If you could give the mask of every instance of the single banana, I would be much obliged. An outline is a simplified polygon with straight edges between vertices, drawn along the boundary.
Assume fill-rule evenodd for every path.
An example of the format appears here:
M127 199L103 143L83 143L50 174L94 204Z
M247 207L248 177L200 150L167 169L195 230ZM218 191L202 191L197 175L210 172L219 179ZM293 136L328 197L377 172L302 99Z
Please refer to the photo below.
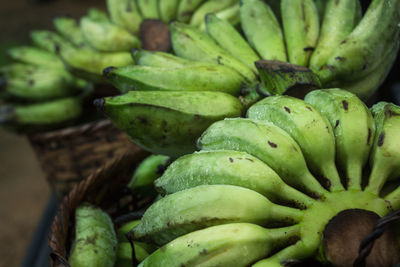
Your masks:
M108 68L104 70L104 74L110 82L122 92L127 92L131 90L150 91L158 90L173 91L212 91L229 93L236 96L240 93L241 87L244 82L241 75L232 69L227 67L213 64L204 64L200 65L188 65L183 68L163 68L133 65L119 68Z
M168 23L172 20L176 19L180 0L158 0L158 7L160 18L160 19L166 23Z
M142 49L132 49L132 56L134 60L137 65L154 67L167 68L182 68L187 66L191 66L198 65L196 66L205 65L211 65L209 64L185 59L175 56L170 53L154 51L150 51Z
M147 209L138 226L133 229L133 239L162 246L176 238L185 234L211 226L230 223L253 223L262 226L272 226L293 224L299 221L302 216L302 211L287 207L274 204L257 192L245 188L229 185L202 185L196 187L184 190L167 196L156 202Z
M87 13L87 17L88 17L93 20L97 21L110 22L110 20L106 12L97 8L90 8Z
M290 63L302 66L308 66L309 64L310 57L316 46L319 35L319 26L320 26L317 8L313 0L282 0L281 3L282 20L288 55L289 61Z
M382 57L387 49L400 41L400 27L398 26L400 19L400 0L373 0L363 18L357 26L340 44L331 54L326 64L318 72L324 84L328 85L332 82L336 80L353 81L363 77L382 63Z
M134 193L138 192L139 193L147 195L155 195L156 193L154 186L154 181L161 176L166 167L169 163L170 159L168 156L158 155L150 155L142 161L135 171L131 180L126 186Z
M326 192L309 171L300 148L290 135L280 128L270 123L240 118L235 119L226 119L212 124L202 135L198 141L198 147L203 150L209 151L216 150L234 150L246 152L258 158L263 161L269 166L280 176L283 181L301 191L316 197L321 197Z
M220 19L222 19L229 22L231 24L235 26L237 26L240 22L240 4L238 3L231 6L216 13L216 16ZM205 26L201 26L202 29L205 29Z
M44 127L55 126L77 119L82 113L82 104L80 99L76 97L70 97L51 101L26 105L8 105L0 107L0 124L11 125L17 125L36 128Z
M231 6L235 4L239 0L209 0L204 3L196 10L191 18L190 23L191 25L196 26L200 26L203 22L205 18L206 15L212 13L216 13L230 7Z
M32 73L36 71L38 68L38 66L25 64L21 63L13 63L8 65L2 66L0 68L0 77L5 79L9 79L15 77L28 76ZM5 83L1 85L4 87L7 84Z
M18 47L13 47L8 50L7 53L8 56L15 61L19 62L33 65L46 67L59 69L63 69L64 67L62 60L56 55L45 50L40 49L35 47L25 46Z
M205 0L180 0L177 13L177 20L181 22L185 22L186 23L190 21L190 19L195 11Z
M316 71L320 70L324 64L326 64L330 56L333 52L340 44L353 30L359 22L362 10L359 0L344 0L340 1L332 0L328 0L326 3L326 14L323 19L321 29L321 33L315 50L312 54L310 62L310 68Z
M80 26L86 41L94 48L100 51L109 52L128 51L133 48L137 48L141 46L141 43L139 39L123 28L109 22L99 21L94 20L87 16L81 18L80 22Z
M237 30L228 22L224 20L220 19L214 14L208 14L205 19L206 32L223 48L255 72L257 72L254 62L260 59L256 53L248 44L243 38Z
M158 191L169 194L201 185L216 184L235 185L253 190L263 195L275 203L284 203L304 209L312 204L314 200L298 191L285 184L279 176L267 165L257 158L244 152L228 150L219 150L215 151L202 151L192 154L184 156L176 160L169 166L161 177L155 181L155 185Z
M247 117L254 119L271 122L283 129L299 144L310 169L316 173L323 184L332 191L339 191L344 189L341 183L340 177L335 166L335 139L332 128L327 118L323 116L315 109L310 105L299 99L287 96L273 96L264 99L258 102L247 110Z
M142 15L144 19L157 19L161 16L159 16L158 7L158 0L136 0L137 4Z
M138 33L140 25L143 19L135 0L107 0L107 6L112 22L134 34Z
M244 33L249 43L258 53L262 59L271 60L287 61L286 50L282 31L278 21L270 7L267 4L260 0L241 0L240 12L241 24Z
M374 116L376 127L376 133L370 158L371 173L369 179L369 183L365 190L373 193L378 194L387 180L400 178L400 143L398 139L400 128L400 107L390 103L384 102L379 102L373 106L371 110Z
M266 229L256 225L247 223L234 223L210 227L196 231L178 238L167 244L152 254L141 263L139 267L157 267L161 266L178 267L185 266L189 267L196 266L210 267L217 266L231 266L244 267L268 255L297 237L299 231L297 226L275 229Z
M305 97L305 101L311 105L329 120L335 135L336 145L336 160L346 176L347 189L354 190L361 190L362 171L368 160L370 151L372 146L375 134L375 124L371 113L364 103L355 95L344 90L338 89L327 89L325 90L317 90L310 93Z
M33 42L36 46L40 48L48 51L52 53L58 53L59 49L66 44L69 44L68 40L65 39L58 34L54 32L45 30L34 30L36 31L31 31L30 36Z
M89 48L89 45L87 44L79 25L75 19L67 17L57 17L53 20L53 24L56 30L61 36L67 40L68 40L75 46L80 49L85 49Z
M171 38L173 49L177 56L192 60L228 66L237 71L251 84L257 80L255 73L244 64L238 60L228 52L217 44L214 40L205 33L200 30L188 25L182 23L174 22L170 25L171 31Z
M97 106L103 109L104 113L112 120L114 124L122 130L126 131L135 143L153 153L158 154L168 155L172 157L177 157L187 153L191 153L196 150L195 141L208 126L214 122L227 117L237 117L241 115L242 111L242 107L239 101L233 96L219 92L184 92L162 91L132 91L120 96L111 97L96 101Z

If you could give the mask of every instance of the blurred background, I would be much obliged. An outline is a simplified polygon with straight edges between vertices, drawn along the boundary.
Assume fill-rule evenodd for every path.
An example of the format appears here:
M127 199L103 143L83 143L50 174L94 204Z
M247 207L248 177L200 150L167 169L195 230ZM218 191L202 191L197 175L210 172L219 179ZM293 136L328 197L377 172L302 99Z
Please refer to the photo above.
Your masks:
M24 262L25 266L31 266L26 261L28 251L35 253L36 243L32 240L46 232L40 232L40 224L48 225L51 219L45 220L46 212L51 195L50 191L35 155L26 137L8 132L0 128L0 255L0 267L20 266ZM52 20L55 15L68 15L77 18L85 14L89 7L96 7L105 10L105 0L57 0L51 1L29 0L14 0L12 1L3 1L0 8L0 65L7 64L6 52L7 48L14 45L30 43L29 32L34 29L52 29ZM399 81L400 67L399 58L387 80L379 92L370 100L370 104L379 100L383 100L400 103L400 86Z

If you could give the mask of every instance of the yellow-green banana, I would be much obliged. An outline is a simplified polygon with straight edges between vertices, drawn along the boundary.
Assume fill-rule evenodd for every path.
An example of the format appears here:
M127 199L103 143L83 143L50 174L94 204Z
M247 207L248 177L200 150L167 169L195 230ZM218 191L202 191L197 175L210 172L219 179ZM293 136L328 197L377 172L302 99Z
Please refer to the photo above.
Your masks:
M45 50L40 49L35 47L25 46L21 46L19 47L13 47L8 50L7 53L8 56L15 61L34 65L47 67L52 68L63 69L64 65L61 59L56 55Z
M170 53L154 51L150 51L142 49L132 49L132 56L134 60L137 65L154 67L167 68L178 68L197 65L197 66L204 65L211 65L208 63L204 63L196 61L189 60L175 56Z
M79 25L75 19L67 17L56 17L53 21L54 26L57 31L61 36L67 40L68 40L75 46L80 49L86 48L85 49L89 48L89 46L86 41L81 29L80 29Z
M140 25L143 19L135 0L107 0L107 6L110 17L112 22L134 34L138 33Z
M244 152L229 150L216 150L214 151L202 151L183 156L172 163L160 178L155 181L155 185L158 191L164 194L169 194L201 185L214 184L218 184L233 185L247 188L255 191L263 195L275 203L286 203L290 205L302 208L309 206L313 203L313 199L307 196L285 184L279 176L267 165L257 158Z
M260 59L256 53L248 44L243 38L237 30L228 22L219 18L214 14L208 14L205 19L205 25L207 33L223 48L255 72L257 72L254 62Z
M177 157L187 153L191 153L196 150L195 141L208 126L214 122L227 117L237 117L241 115L242 111L242 107L239 101L231 95L220 92L184 92L162 91L131 91L123 95L97 100L96 105L103 110L106 115L112 120L114 124L122 130L126 131L135 143L153 153L158 154L168 155L172 157Z
M289 61L290 63L302 66L308 66L310 57L316 46L319 35L319 26L320 26L317 8L313 0L282 0L281 3L282 20Z
M270 123L240 118L235 119L226 119L212 124L201 136L198 141L198 147L202 150L210 151L213 150L236 150L246 152L258 158L263 161L269 166L287 183L298 189L315 197L320 197L326 192L310 173L300 148L290 135L280 128Z
M364 103L355 95L346 91L338 89L327 89L325 90L318 90L311 92L305 97L305 101L311 105L329 120L335 135L336 145L336 160L340 167L344 171L348 189L361 190L362 171L369 158L369 153L372 146L375 134L375 124L371 113Z
M136 0L140 11L144 19L157 19L159 18L158 7L158 0Z
M117 68L108 68L104 70L104 74L110 82L122 92L127 92L131 90L148 91L160 90L171 91L212 91L223 92L235 95L239 95L244 79L235 71L227 67L213 64L203 64L199 65L189 65L179 68L164 68L144 66L139 66L135 65Z
M217 44L214 40L205 33L198 29L191 26L176 22L172 22L171 25L171 39L174 52L179 56L188 59L222 65L232 68L240 73L250 84L256 82L256 76L254 72L224 49Z
M260 0L241 0L240 12L241 24L242 28L247 39L250 44L258 53L262 59L271 60L287 61L286 49L282 32L281 27L272 10L267 4Z
M335 139L332 128L327 118L323 116L315 109L310 105L299 99L287 96L273 96L264 99L258 102L247 110L247 116L252 119L256 119L273 123L286 131L299 144L310 169L316 173L324 185L332 191L343 190L340 178L335 165Z
M174 20L177 16L178 9L180 0L158 0L158 7L160 18L160 19L166 23L168 23L172 20Z
M181 22L188 22L191 20L190 19L195 11L205 0L180 0L177 13L177 20Z
M192 17L191 16L190 24L194 26L200 26L203 22L206 15L211 13L215 13L223 10L235 4L239 0L208 0L199 7L194 13Z
M59 49L63 46L70 43L65 39L58 34L54 32L45 30L34 30L36 31L31 31L30 35L33 42L36 46L52 53L58 53Z

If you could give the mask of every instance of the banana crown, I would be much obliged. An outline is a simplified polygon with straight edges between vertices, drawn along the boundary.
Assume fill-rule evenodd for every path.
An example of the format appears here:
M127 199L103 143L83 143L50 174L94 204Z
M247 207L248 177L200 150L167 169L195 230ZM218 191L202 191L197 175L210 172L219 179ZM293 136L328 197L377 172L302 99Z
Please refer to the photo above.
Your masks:
M164 197L155 202L145 213L142 220L129 234L135 240L160 247L142 262L139 266L198 266L247 266L251 264L258 266L281 266L285 261L300 260L317 255L321 245L324 229L330 220L342 211L353 209L367 210L383 216L400 207L400 187L385 194L386 181L400 179L400 150L395 133L400 131L400 107L390 103L381 102L372 107L370 111L360 99L348 91L337 89L324 89L311 92L302 100L287 96L272 96L256 103L247 112L247 118L232 118L215 122L202 134L197 143L200 151L180 157L169 166L161 177L155 181L156 188ZM369 176L367 184L361 178ZM365 168L369 160L370 169ZM243 240L241 233L247 233Z

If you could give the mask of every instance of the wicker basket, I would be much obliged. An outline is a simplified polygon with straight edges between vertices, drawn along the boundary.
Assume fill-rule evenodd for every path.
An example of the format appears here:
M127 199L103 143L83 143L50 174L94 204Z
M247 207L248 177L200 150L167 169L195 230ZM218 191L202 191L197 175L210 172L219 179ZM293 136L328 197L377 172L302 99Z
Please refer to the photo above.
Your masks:
M131 150L136 151L139 149L130 140L126 134L114 127L110 121L105 120L89 123L81 126L68 128L51 132L39 133L27 136L37 156L50 186L60 198L69 192L73 186L112 159Z
M137 166L149 153L137 148L123 155L116 158L111 162L107 163L104 167L98 170L86 179L82 181L73 188L60 204L60 209L58 213L55 217L51 227L51 232L48 243L51 250L50 259L50 267L65 267L69 266L67 258L73 236L73 226L75 210L82 202L89 202L100 207L107 212L114 218L132 211L138 211L144 209L151 203L152 199L140 196L133 196L127 192L126 185L132 176L134 171Z

